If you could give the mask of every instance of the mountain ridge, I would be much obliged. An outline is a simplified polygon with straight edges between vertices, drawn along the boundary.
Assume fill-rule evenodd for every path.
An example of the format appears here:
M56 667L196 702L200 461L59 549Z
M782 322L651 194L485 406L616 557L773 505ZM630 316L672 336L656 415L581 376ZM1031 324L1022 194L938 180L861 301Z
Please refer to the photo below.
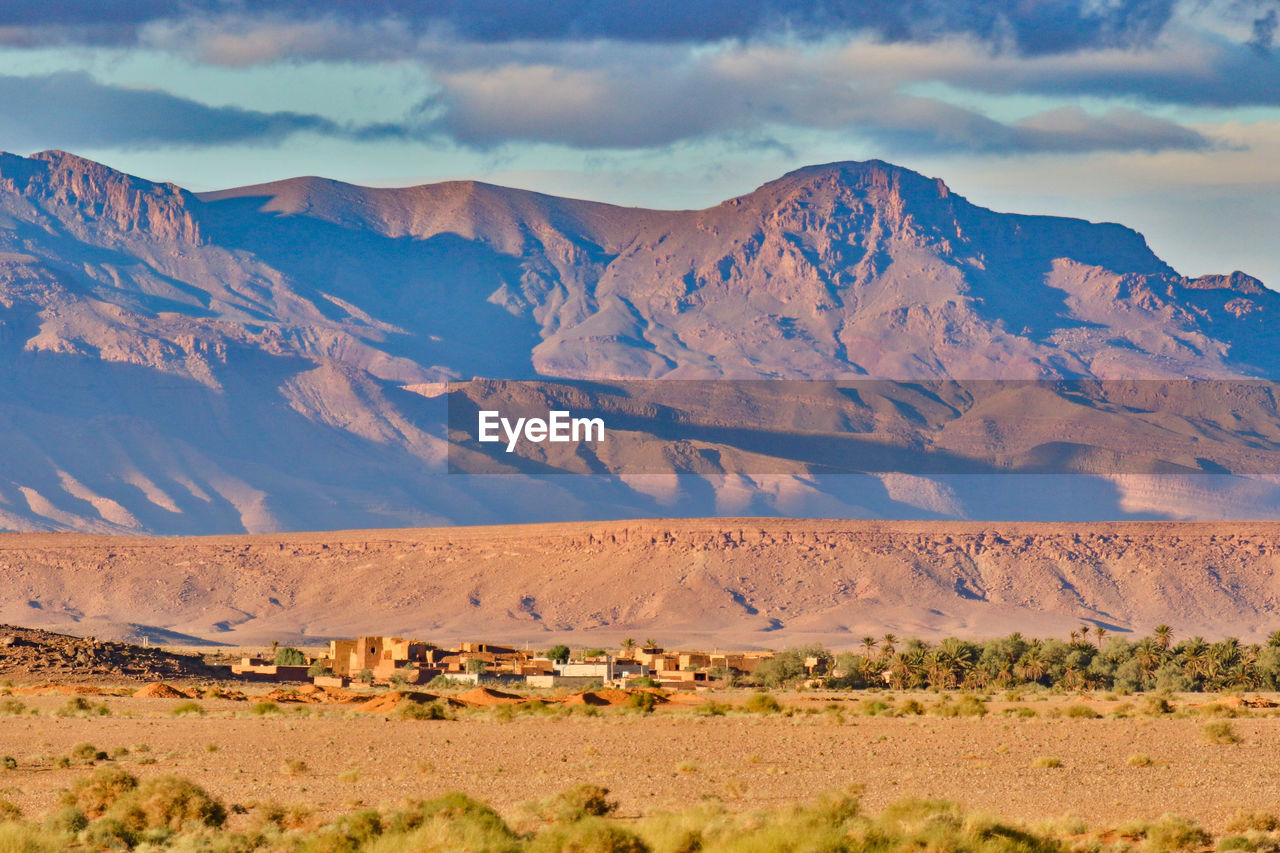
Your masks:
M0 156L0 435L0 526L182 533L670 514L703 515L735 507L787 514L848 514L991 513L961 496L938 504L935 485L900 486L875 477L858 487L795 475L738 486L728 472L660 487L619 478L493 485L443 475L448 448L438 384L457 379L840 379L1280 377L1279 295L1242 273L1186 280L1153 254L1140 234L1120 225L998 213L973 205L933 178L880 162L807 166L705 210L651 211L461 181L388 190L306 178L200 194L130 176L64 151ZM1102 513L1201 512L1200 484L1127 510L1126 486L1107 481ZM1258 512L1257 485L1227 483L1250 497L1234 511Z

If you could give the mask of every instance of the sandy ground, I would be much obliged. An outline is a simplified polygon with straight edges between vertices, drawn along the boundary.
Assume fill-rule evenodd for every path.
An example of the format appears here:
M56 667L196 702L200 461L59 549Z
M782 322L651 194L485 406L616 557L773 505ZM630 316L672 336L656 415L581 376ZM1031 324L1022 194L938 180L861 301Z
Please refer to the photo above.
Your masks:
M1021 720L994 713L984 718L866 717L850 713L861 697L783 697L788 704L823 709L832 702L849 709L841 718L831 711L787 717L732 713L711 718L668 708L649 716L607 709L596 716L518 716L505 722L492 712L470 712L450 721L412 721L355 713L339 705L254 717L245 703L204 700L205 716L171 716L180 700L107 698L110 717L61 717L51 714L67 697L22 697L42 714L0 718L0 755L16 757L19 768L0 772L0 794L36 817L54 807L61 791L92 770L87 766L57 767L54 760L86 741L103 750L131 749L115 762L139 776L173 772L191 778L229 803L305 804L321 816L363 805L389 806L451 790L463 790L512 815L523 803L585 781L610 787L629 816L686 806L714 796L736 809L795 801L853 784L865 785L864 804L872 811L906 796L945 797L1023 821L1075 814L1097 829L1171 812L1196 819L1218 831L1238 809L1280 809L1280 718L1272 710L1229 721L1242 740L1237 745L1211 745L1201 735L1206 718L1049 719L1043 713L1066 700L1025 701L1042 716ZM1150 755L1152 767L1128 766L1134 753ZM1061 759L1059 769L1032 766L1042 756ZM1104 713L1117 703L1098 701L1092 705Z

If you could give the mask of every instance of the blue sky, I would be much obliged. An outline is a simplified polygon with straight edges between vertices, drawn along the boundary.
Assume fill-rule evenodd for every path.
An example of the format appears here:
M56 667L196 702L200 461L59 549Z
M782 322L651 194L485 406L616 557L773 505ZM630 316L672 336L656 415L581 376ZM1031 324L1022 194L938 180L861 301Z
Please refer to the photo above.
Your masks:
M9 0L0 9L0 148L20 153L60 147L146 177L202 190L310 173L379 186L468 177L560 194L655 207L706 207L804 164L877 157L938 176L972 201L999 209L1123 222L1144 232L1155 250L1187 275L1243 269L1280 288L1280 50L1275 43L1280 0L834 0L819 4L775 0L610 2L495 0L283 0L269 4L244 0L65 0L61 3Z

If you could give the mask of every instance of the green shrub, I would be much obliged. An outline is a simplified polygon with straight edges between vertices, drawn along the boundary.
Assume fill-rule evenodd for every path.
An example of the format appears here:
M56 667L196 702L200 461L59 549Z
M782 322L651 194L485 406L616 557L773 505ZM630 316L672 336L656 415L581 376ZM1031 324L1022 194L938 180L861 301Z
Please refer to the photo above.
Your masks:
M1224 721L1213 721L1205 724L1201 730L1202 738L1212 744L1227 745L1240 743L1240 738L1231 723Z
M151 829L162 829L178 830L189 824L218 828L226 822L226 808L201 788L186 779L169 775L147 779L114 802L106 814L136 832Z
M60 853L66 849L64 839L29 825L16 822L0 823L0 851L16 853Z
M65 806L50 813L45 820L45 827L53 832L68 835L75 835L87 827L89 822L83 811L73 806Z
M976 696L965 695L957 702L952 702L949 697L944 693L940 700L928 709L928 714L944 717L983 717L989 712L983 701Z
M0 757L0 765L6 770L17 770L18 764L14 757L5 755L7 756Z
M443 704L437 701L429 703L417 703L410 701L401 702L396 711L396 715L402 719L411 720L447 720L451 718Z
M21 715L27 713L27 706L19 700L11 698L7 698L0 702L0 715L11 716Z
M1194 822L1173 816L1165 815L1147 827L1145 834L1146 840L1143 846L1144 853L1183 853L1199 850L1210 845L1211 837Z
M133 775L117 767L108 767L97 770L92 774L77 781L63 798L64 804L77 808L90 818L96 818L102 815L119 799L136 788L139 781Z
M1069 718L1088 719L1097 719L1101 718L1101 714L1089 706L1081 704L1070 704L1065 711L1065 716Z
M198 715L203 715L205 712L203 708L199 703L192 701L188 701L178 704L170 713L175 716Z
M521 848L519 838L493 809L461 793L451 792L389 816L385 822L385 834L364 849L370 853L410 853L414 851L475 851L479 853L514 853Z
M775 697L768 693L757 693L749 697L744 706L745 710L751 713L764 714L773 714L778 713L782 710L782 706Z
M545 823L569 823L592 817L603 817L613 814L618 806L618 802L608 799L609 789L587 783L582 783L555 795L526 807L532 815Z
M110 708L103 703L94 705L82 697L76 697L72 698L54 713L59 716L103 716L110 715Z
M107 760L109 756L105 751L100 750L91 743L80 743L74 747L69 754L69 759L75 763L92 763L99 761Z
M531 853L649 853L649 848L638 835L611 822L598 818L588 818L572 823L554 825L538 834L526 848Z
M1139 708L1143 714L1150 716L1156 716L1165 715L1173 713L1174 708L1170 701L1165 697L1157 695L1149 695L1144 698Z
M1226 829L1230 832L1241 832L1252 831L1269 832L1280 828L1280 818L1271 813L1263 811L1251 811L1239 810L1227 824Z
M628 696L624 707L642 712L641 713L648 714L653 712L657 704L657 697L652 693L647 691L633 692Z
M280 708L276 703L269 701L261 701L256 703L249 709L252 714L263 716L280 713Z
M308 661L306 655L300 649L285 646L278 649L274 655L273 663L278 666L299 666L306 665Z

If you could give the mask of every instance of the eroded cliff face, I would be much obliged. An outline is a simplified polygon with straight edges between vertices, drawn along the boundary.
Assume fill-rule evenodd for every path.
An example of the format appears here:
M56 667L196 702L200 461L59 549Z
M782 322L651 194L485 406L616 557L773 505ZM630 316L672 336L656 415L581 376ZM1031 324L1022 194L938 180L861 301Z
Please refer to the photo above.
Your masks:
M791 472L780 480L694 475L681 481L575 480L490 484L441 477L446 450L439 382L455 377L819 378L1208 377L1279 375L1275 294L1241 273L1186 280L1153 255L1139 234L1121 226L993 213L954 195L943 183L885 163L841 163L803 169L702 212L634 210L466 182L375 190L310 177L201 195L129 176L61 151L30 156L0 155L0 525L12 528L185 533L737 512L849 515L984 515L1019 510L1025 500L977 498L964 484L906 485L876 477L838 484ZM1120 484L1101 481L1098 515L1265 514L1280 503L1273 487L1229 482L1213 500L1191 483ZM1051 502L1027 513L1053 515Z
M1018 630L1032 636L1064 635L1084 622L1122 633L1169 623L1180 636L1230 634L1260 641L1280 622L1280 528L1273 524L993 524L921 522L850 522L723 519L175 539L106 538L18 534L0 537L0 580L12 593L0 608L0 621L103 635L189 636L232 644L377 633L437 638L609 644L629 635L651 636L665 643L778 647L809 640L852 646L867 634L992 636Z

